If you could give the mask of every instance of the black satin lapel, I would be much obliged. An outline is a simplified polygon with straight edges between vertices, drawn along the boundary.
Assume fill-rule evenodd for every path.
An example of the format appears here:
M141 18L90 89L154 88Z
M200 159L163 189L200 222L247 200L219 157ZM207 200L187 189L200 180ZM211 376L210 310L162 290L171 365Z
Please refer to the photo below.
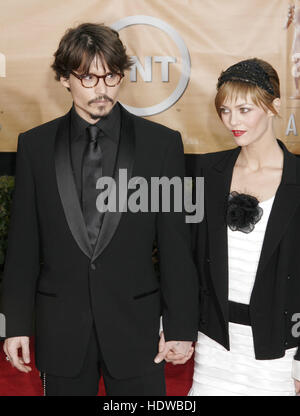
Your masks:
M121 109L121 125L119 147L117 157L116 166L114 172L114 178L116 185L116 192L119 192L119 169L126 169L127 173L127 181L131 179L134 160L135 140L135 135L132 117L122 106ZM92 259L93 261L100 255L111 240L118 227L125 204L127 204L127 198L123 202L122 207L115 212L111 212L107 211L104 215L103 222L99 234L94 253Z
M225 215L228 195L230 191L233 170L235 162L240 152L240 148L236 148L205 174L205 206L207 218L208 228L209 249L211 278L225 321L228 321L228 255L227 226L225 220Z
M72 169L69 148L70 115L69 112L62 120L58 128L55 144L55 161L56 175L59 193L66 219L73 237L82 251L91 259L92 254L92 248L90 244L84 220L81 209L75 184Z

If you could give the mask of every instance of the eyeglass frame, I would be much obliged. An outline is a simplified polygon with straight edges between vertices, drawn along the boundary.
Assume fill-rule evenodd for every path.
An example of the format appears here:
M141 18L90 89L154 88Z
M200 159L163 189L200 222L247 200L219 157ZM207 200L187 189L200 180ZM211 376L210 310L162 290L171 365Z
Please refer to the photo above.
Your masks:
M106 81L105 80L106 76L110 74L114 74L111 72L109 72L103 75L99 76L93 73L90 73L81 75L77 74L73 71L70 71L71 74L81 81L81 85L85 88L93 88L97 86L99 82L99 79L103 79L104 83L107 87L114 87L118 85L121 81L124 76L124 74L118 72L114 73L120 76L120 77L119 81L114 85L107 85ZM94 86L88 87L84 86L83 83L83 77L87 75L92 75L98 78L97 82Z

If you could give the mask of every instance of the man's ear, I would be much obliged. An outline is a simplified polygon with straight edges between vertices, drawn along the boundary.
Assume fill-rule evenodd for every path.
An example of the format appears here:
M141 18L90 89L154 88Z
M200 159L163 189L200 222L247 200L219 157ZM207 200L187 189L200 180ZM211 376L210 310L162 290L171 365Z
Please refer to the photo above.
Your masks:
M61 84L70 91L70 83L69 78L66 78L61 76L60 79Z

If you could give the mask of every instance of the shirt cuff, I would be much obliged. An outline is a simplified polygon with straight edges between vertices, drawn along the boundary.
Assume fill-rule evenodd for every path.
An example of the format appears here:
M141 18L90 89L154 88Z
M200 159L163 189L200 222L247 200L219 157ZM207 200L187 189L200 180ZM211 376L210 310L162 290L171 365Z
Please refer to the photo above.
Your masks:
M300 361L298 360L293 359L292 366L292 377L297 380L300 381Z

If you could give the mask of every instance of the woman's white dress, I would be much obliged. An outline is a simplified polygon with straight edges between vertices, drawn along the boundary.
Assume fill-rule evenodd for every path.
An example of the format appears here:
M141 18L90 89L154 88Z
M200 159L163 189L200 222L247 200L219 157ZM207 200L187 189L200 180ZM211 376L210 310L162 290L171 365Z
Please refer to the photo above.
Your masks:
M190 396L206 396L211 395L218 396L241 395L259 396L264 395L295 395L295 389L292 374L293 357L297 348L287 349L284 357L270 360L256 360L254 350L251 326L243 325L229 322L229 331L230 351L226 350L224 347L201 332L198 333L198 341L195 347L195 358L193 384L189 393ZM228 227L229 295L229 300L249 305L266 228L274 197L259 204L263 210L263 214L253 231L247 234L239 231L231 231Z

